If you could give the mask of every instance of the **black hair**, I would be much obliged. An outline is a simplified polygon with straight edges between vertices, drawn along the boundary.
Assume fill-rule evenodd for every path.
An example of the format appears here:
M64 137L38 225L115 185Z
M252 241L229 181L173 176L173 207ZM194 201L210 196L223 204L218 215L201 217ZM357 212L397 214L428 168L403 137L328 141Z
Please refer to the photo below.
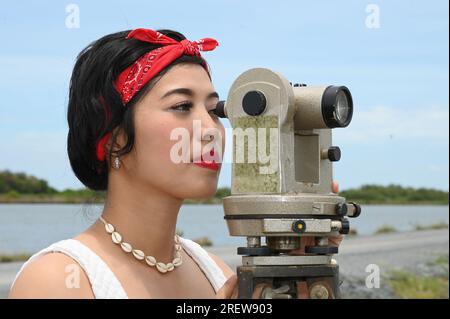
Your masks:
M133 63L142 55L161 46L133 39L126 39L129 30L107 35L93 42L80 52L75 63L70 82L67 120L69 128L67 143L68 155L72 169L79 180L88 188L97 191L106 191L108 181L108 168L107 161L98 161L96 154L96 146L98 141L116 128L122 128L126 138L126 143L119 151L110 146L107 155L109 164L113 155L120 156L127 154L133 149L135 135L133 117L133 107L156 83L170 68L177 64L184 63L203 65L209 67L207 63L202 57L196 56L182 55L154 77L124 106L119 93L116 89L114 83L120 72ZM157 31L179 42L186 37L180 33L172 30L161 29ZM116 134L112 134L111 144L115 146Z

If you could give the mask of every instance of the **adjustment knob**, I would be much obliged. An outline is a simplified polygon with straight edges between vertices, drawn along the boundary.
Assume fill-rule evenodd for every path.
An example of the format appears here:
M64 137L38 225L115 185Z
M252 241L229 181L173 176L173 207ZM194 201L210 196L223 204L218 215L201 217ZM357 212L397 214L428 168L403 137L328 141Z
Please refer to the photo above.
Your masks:
M331 146L329 148L323 149L322 148L321 154L321 158L330 160L331 162L335 162L340 160L341 156L341 152L339 147L335 146Z
M331 146L328 150L327 155L328 155L328 159L332 162L336 162L340 160L341 156L341 152L339 147L335 146Z
M344 219L341 221L342 225L341 230L339 232L340 234L344 234L345 235L349 233L350 229L350 224L348 219Z
M294 222L293 222L292 226L292 230L297 233L304 233L306 230L306 225L304 221L302 220L298 220Z
M348 207L346 203L339 203L337 204L335 209L336 215L340 216L344 216L347 215L348 209Z
M243 108L246 113L251 116L255 116L259 115L264 112L264 111L266 107L266 98L265 96L262 92L254 90L256 91L250 91L246 93L244 97L242 102Z

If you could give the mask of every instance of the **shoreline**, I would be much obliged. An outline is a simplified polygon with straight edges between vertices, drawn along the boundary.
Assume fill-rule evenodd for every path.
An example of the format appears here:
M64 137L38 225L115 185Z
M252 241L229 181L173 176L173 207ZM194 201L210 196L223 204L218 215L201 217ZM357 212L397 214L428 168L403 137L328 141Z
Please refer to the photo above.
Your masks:
M36 199L14 200L4 200L0 195L0 204L10 205L17 204L56 204L60 205L65 204L71 205L76 204L83 205L100 204L104 204L104 201L70 200L61 199L43 200ZM443 202L397 202L358 202L358 204L366 206L370 206L374 205L381 206L449 206L449 203ZM219 205L223 203L222 199L211 199L213 200L197 201L188 200L183 203L183 205Z

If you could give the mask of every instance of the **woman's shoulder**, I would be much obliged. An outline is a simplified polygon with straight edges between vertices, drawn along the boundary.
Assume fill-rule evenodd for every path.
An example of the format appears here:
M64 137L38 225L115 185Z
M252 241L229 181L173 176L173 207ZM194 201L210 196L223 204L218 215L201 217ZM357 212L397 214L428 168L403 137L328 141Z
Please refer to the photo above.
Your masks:
M230 277L235 274L228 264L225 263L221 258L214 254L210 252L208 252L209 256L213 259L222 271L227 280Z
M197 243L196 242L189 239L180 237L186 248L186 244L192 251L193 247L197 252L200 250L204 252L204 254L208 255L222 271L227 280L230 276L234 275L234 273L230 267L218 256L208 251L201 246Z
M52 249L56 243L35 254L23 265L16 278L12 286L9 294L9 298L94 298L90 285L89 280L79 263L63 252Z

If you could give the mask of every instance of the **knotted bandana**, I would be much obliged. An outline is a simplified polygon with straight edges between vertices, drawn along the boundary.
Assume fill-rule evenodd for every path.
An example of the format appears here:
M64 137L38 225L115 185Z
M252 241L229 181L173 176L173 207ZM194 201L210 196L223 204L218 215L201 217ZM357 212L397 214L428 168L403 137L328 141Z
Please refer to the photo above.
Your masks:
M124 107L145 84L166 67L178 58L184 54L194 56L201 56L200 51L210 51L215 49L219 44L215 39L209 38L203 38L199 40L191 41L185 39L179 42L157 31L149 29L140 28L132 31L126 37L131 38L145 42L161 45L159 48L152 50L138 58L135 62L123 70L115 81L115 86L121 97ZM100 139L96 147L96 156L99 161L104 161L106 156L105 147L106 142L110 139L111 133L108 133ZM209 74L206 63L203 66Z

